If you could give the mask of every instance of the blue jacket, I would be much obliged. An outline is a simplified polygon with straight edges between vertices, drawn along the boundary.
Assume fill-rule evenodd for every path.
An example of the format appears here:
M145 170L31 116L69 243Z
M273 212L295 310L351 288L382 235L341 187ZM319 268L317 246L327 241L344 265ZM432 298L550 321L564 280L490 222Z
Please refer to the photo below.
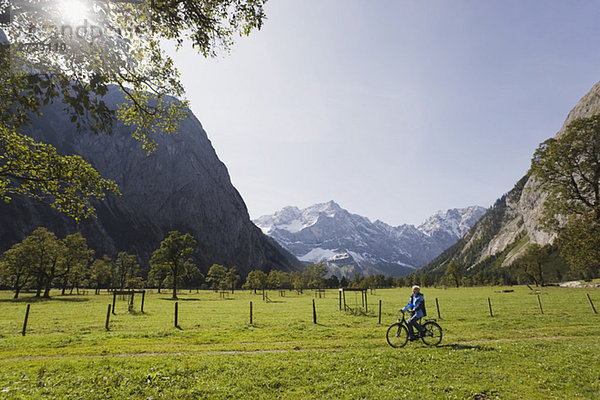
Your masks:
M416 295L412 294L411 295L409 302L403 309L404 311L412 309L415 313L414 315L416 319L426 316L425 308L424 295L420 293Z

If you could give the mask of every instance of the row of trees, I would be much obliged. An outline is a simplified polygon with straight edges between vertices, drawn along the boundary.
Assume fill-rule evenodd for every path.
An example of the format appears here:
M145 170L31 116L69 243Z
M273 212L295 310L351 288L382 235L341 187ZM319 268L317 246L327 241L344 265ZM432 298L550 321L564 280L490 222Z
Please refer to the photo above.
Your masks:
M251 271L248 275L246 281L242 287L246 289L260 290L263 289L294 289L300 291L307 289L316 289L327 288L331 289L344 288L360 288L367 289L401 287L413 284L412 280L407 277L399 277L387 276L380 274L364 277L359 272L350 279L343 277L341 279L334 275L327 277L328 272L322 263L308 265L302 271L286 272L273 270L267 274L264 271L256 270Z
M402 278L386 277L382 275L363 277L358 273L351 279L328 276L328 271L322 263L308 265L302 270L290 272L272 270L268 273L261 270L253 270L247 275L244 284L235 266L230 268L217 264L212 265L205 276L191 258L197 241L189 234L172 231L161 243L150 259L150 268L144 280L136 255L120 252L114 259L105 255L97 259L93 250L89 249L85 238L78 232L61 239L41 226L21 242L16 244L0 256L0 286L10 287L17 299L22 290L34 290L37 297L49 297L51 288L60 288L63 295L84 288L94 288L97 294L101 288L113 288L119 290L147 287L157 287L159 292L166 287L172 289L172 298L177 298L177 290L182 287L221 290L233 290L240 287L253 290L272 289L294 289L300 291L306 289L347 287L364 288L377 288L403 286L413 282Z
M472 267L455 260L448 262L442 275L438 271L420 271L403 278L407 282L424 286L440 285L453 287L483 285L503 285L532 284L536 286L543 286L564 280L579 279L587 276L581 271L572 267L562 255L564 251L558 243L551 245L542 245L530 243L520 255L512 260L509 266L505 266L506 254L511 252L513 248L509 247L502 252L488 257Z
M149 287L157 287L159 292L164 288L172 288L172 298L177 299L177 290L183 287L233 291L239 287L256 291L266 289L294 289L301 292L306 289L351 287L368 289L419 285L424 287L441 285L445 286L506 285L529 283L542 286L551 281L563 278L566 265L556 246L530 245L525 252L508 267L499 267L502 256L492 256L475 268L469 268L455 261L450 262L441 276L432 272L419 272L403 277L385 276L381 274L364 277L357 273L352 278L328 276L328 271L322 263L308 265L303 270L288 272L273 270L267 272L260 270L250 271L243 282L235 266L230 268L217 264L212 265L205 276L195 264L191 256L197 243L191 235L172 231L161 243L150 259L150 267L145 280L136 256L122 251L114 259L107 256L96 258L79 232L60 239L53 233L44 228L38 228L28 237L5 252L0 258L0 286L11 287L16 299L23 289L34 290L37 297L49 297L51 287L60 288L63 295L84 287L94 288L97 294L103 288L123 289Z
M34 289L37 297L49 297L51 288L60 287L64 296L67 289L71 292L82 287L94 287L97 291L102 287L114 287L119 288L140 286L142 282L138 275L139 267L135 256L124 252L119 253L115 259L105 256L95 259L94 251L88 248L86 240L80 233L71 234L62 239L57 238L55 234L40 226L21 242L14 245L0 257L0 283L13 289L15 299L23 289Z
M204 276L196 266L190 256L196 245L196 241L191 235L173 231L162 241L159 248L154 252L150 261L151 268L146 281L142 277L139 263L136 255L120 252L114 259L105 255L97 259L93 250L89 249L85 238L79 233L72 234L60 239L46 228L40 227L22 241L14 245L0 257L0 286L10 287L14 292L17 299L22 289L35 290L37 297L49 298L52 287L61 288L63 296L68 289L70 293L83 287L95 288L97 294L101 288L112 288L120 290L132 288L140 288L146 285L158 286L159 290L165 285L171 287L175 299L177 290L184 282L197 287L204 283Z
M81 234L76 233L59 240L55 234L44 228L38 228L28 237L5 252L0 258L0 285L12 288L16 299L23 289L35 290L37 297L48 297L52 287L59 287L63 294L84 287L94 288L97 294L101 288L113 288L121 290L128 288L157 287L160 292L164 287L172 288L172 298L177 298L177 289L183 287L222 290L233 290L238 287L255 290L270 289L294 289L300 291L305 289L349 287L358 288L377 288L410 286L417 284L425 287L434 285L459 286L532 283L536 285L544 285L550 281L562 279L565 275L566 263L560 256L559 247L532 245L508 267L499 267L502 255L490 257L475 268L469 268L455 261L450 262L441 276L432 272L418 272L405 277L386 277L381 274L365 277L357 274L352 278L330 276L322 263L309 265L298 271L288 272L273 270L267 273L261 270L251 270L242 286L242 278L235 267L228 268L214 263L205 276L191 258L197 242L191 235L173 231L162 242L151 258L147 279L142 278L142 271L135 255L121 252L113 259L107 256L96 257Z

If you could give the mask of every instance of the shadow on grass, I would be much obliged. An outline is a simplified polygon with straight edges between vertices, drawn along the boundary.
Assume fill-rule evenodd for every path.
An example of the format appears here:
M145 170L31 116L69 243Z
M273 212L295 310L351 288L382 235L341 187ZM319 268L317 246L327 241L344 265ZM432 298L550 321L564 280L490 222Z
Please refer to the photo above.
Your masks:
M76 298L58 297L53 297L55 298L51 298L50 300L66 302L85 302L89 301L89 298Z
M165 297L166 298L159 298L159 300L172 301L182 302L186 302L203 301L200 299L195 299L179 298L175 299L168 297L169 298Z
M453 350L468 350L489 351L494 350L496 349L487 346L475 345L452 344L451 344L447 344L445 345L441 345L437 347L444 348L449 348Z
M91 300L89 298L71 297L52 297L48 298L40 297L20 297L17 299L0 299L0 303L29 303L50 302L54 301L67 302L75 302L73 303L82 302L87 302Z
M133 316L148 316L149 314L149 313L145 311L143 312L137 310L133 310L131 311L126 311L121 314L125 314L123 315L127 314Z

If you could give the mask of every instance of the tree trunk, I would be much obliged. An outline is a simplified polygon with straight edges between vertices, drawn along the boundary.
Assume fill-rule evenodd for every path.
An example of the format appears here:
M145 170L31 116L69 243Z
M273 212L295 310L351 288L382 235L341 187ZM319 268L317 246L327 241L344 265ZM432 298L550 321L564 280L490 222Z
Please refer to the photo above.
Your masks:
M16 277L13 289L15 292L13 299L17 299L20 291L20 275L16 275L18 276Z
M538 263L538 270L539 280L542 287L544 287L545 283L543 277L543 268L541 263Z
M36 293L35 297L38 297L38 299L41 295L42 290L43 286L43 281L41 277L42 276L38 276L37 280L37 284Z
M46 298L50 298L50 295L49 295L51 288L51 280L49 280L46 285L43 296L41 297Z
M56 275L56 265L58 257L58 255L53 261L53 263L49 273L46 277L47 278L46 283L45 289L43 297L45 298L49 298L50 296L49 294L51 289L52 283Z
M66 290L68 283L69 274L70 270L70 265L68 265L66 271L65 269L62 283L62 290L61 295L65 295Z

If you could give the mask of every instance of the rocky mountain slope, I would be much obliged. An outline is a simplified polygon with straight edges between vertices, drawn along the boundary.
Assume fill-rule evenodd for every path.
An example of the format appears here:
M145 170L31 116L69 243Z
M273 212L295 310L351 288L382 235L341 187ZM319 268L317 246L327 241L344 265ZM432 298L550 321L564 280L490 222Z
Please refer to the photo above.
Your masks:
M214 263L237 267L242 272L260 268L268 270L274 268L288 270L300 265L294 257L265 235L251 222L243 200L231 183L226 167L218 158L200 122L192 115L182 123L177 135L156 135L158 149L148 157L140 143L131 138L131 129L117 123L111 136L76 132L60 104L47 106L42 116L34 120L29 132L34 138L55 145L59 152L80 154L94 166L104 177L114 179L118 184L122 193L121 197L111 196L96 205L98 218L85 221L78 226L69 218L59 214L46 205L29 199L15 199L8 204L0 203L0 252L21 240L39 226L44 226L61 236L80 230L99 255L105 254L114 255L120 250L137 254L142 263L146 263L152 253L171 229L193 234L198 242L197 260L200 267L206 269ZM123 101L123 95L113 87L104 100L111 107Z
M540 229L539 222L547 194L539 184L533 179L526 175L517 183L513 189L499 199L495 204L463 238L423 269L427 271L443 271L450 260L456 260L470 268L483 267L493 261L495 265L504 266L510 265L513 260L524 251L529 243L535 243L543 245L552 243L556 235ZM562 127L556 135L561 136L568 125L575 119L589 117L600 112L600 83L597 83L578 103L568 115Z
M417 228L412 225L404 225L393 227L379 220L372 222L366 217L350 213L335 202L331 201L302 209L295 207L287 207L271 215L262 216L254 221L259 227L302 261L308 263L324 261L331 272L337 275L350 277L357 272L366 275L379 273L396 275L403 275L411 272L430 261L448 247L457 241L470 226L485 212L484 208L475 206L463 209L455 209L436 213Z

